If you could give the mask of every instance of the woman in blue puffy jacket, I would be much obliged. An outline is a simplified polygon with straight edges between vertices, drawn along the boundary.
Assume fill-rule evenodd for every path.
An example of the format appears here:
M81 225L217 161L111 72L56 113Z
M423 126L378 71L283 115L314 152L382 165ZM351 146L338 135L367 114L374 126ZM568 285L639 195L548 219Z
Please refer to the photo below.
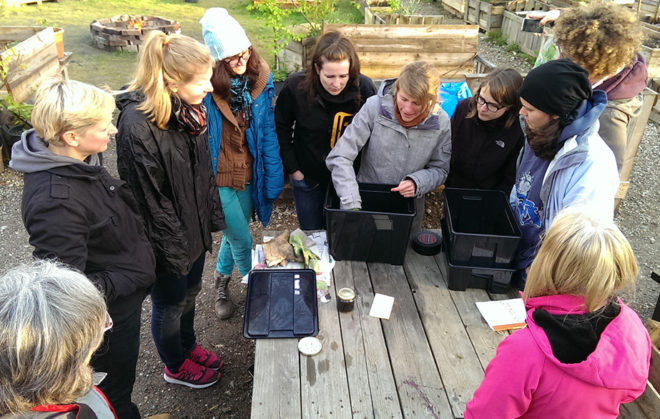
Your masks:
M251 44L240 24L222 8L210 8L200 20L205 42L216 62L211 80L214 90L205 98L204 103L208 111L209 143L212 160L227 225L223 235L214 276L218 294L214 309L220 319L229 319L234 309L228 294L228 283L235 265L242 276L247 275L251 268L252 237L249 228L249 220L254 209L265 227L270 219L273 202L279 195L283 186L283 171L275 127L273 107L274 87L271 73L267 64L252 48Z

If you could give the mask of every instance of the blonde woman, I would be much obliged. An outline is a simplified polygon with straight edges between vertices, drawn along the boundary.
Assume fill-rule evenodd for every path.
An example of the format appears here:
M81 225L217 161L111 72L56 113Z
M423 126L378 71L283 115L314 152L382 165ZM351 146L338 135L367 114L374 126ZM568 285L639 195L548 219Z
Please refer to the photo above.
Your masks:
M76 418L81 410L91 417L107 419L116 417L102 392L93 385L92 369L89 364L91 356L103 340L104 332L110 325L103 296L84 275L53 262L41 261L13 268L0 278L0 348L0 405L0 415L3 419L24 418Z
M330 170L333 183L343 209L361 209L361 201L357 182L398 185L391 190L405 197L422 197L445 182L449 169L451 150L450 120L437 104L437 93L440 80L438 72L428 63L420 61L406 65L398 78L384 81L377 95L370 97L355 117L326 159L326 165ZM362 155L357 177L352 164L362 149Z
M649 372L651 344L648 334L637 314L615 295L619 290L633 285L638 273L638 267L629 242L612 222L592 217L582 208L569 208L559 213L550 228L530 269L523 297L527 308L527 327L508 336L498 347L496 356L487 367L484 380L467 407L464 418L511 418L515 417L558 418L587 417L618 418L620 404L630 402L643 393Z
M105 296L109 311L115 323L112 333L108 333L101 348L92 359L91 364L98 371L107 373L107 377L99 385L110 401L120 418L140 418L139 410L131 399L139 350L142 303L155 279L155 258L130 190L125 183L112 177L101 164L101 153L105 151L112 137L117 131L111 120L115 106L113 97L108 93L91 85L71 80L52 79L43 83L36 92L31 121L35 128L26 132L13 148L11 167L25 174L21 211L35 258L56 259L80 270Z
M205 255L212 247L211 233L225 227L224 218L213 175L207 139L206 110L202 102L206 94L213 89L210 82L213 61L207 48L190 37L179 35L168 36L159 31L153 31L142 46L136 75L127 92L118 96L117 103L120 110L117 139L118 167L121 178L128 182L138 202L156 258L156 282L151 292L152 306L152 333L159 355L165 364L164 379L168 382L195 388L204 388L217 383L222 362L217 355L197 345L194 328L195 300L200 291Z

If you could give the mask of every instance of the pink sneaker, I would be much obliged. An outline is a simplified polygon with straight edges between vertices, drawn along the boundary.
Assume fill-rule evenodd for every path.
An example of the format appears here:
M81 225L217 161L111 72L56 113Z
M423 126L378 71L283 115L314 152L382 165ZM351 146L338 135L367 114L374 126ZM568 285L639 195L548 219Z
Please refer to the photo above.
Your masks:
M166 366L164 370L164 378L166 382L188 386L188 387L198 389L210 387L218 381L220 377L219 373L213 370L197 364L187 358L180 367L177 373L170 372Z
M197 364L216 371L220 369L224 365L224 361L223 361L214 353L205 349L198 345L191 351L190 358L188 358Z

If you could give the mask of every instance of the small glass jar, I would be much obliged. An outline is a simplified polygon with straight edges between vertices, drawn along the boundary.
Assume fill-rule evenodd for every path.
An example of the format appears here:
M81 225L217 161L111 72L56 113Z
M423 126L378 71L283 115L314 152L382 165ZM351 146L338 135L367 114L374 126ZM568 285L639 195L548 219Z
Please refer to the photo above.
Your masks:
M353 310L356 293L352 288L341 288L337 293L337 308L339 312L349 312Z

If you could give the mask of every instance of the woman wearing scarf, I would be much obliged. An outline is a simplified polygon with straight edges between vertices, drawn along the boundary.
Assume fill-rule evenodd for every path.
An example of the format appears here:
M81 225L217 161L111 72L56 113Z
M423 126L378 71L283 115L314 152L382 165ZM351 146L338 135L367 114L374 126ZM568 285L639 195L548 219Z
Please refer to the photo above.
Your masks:
M204 39L215 62L212 78L213 92L204 98L204 104L208 111L209 131L208 140L215 177L227 224L223 234L214 275L218 294L215 305L216 314L221 319L229 319L234 309L228 293L228 285L235 265L241 276L247 275L251 269L252 237L249 228L250 217L254 209L265 227L271 216L273 202L279 195L283 186L283 173L274 121L273 100L275 92L271 73L267 64L253 49L242 27L224 8L212 8L207 10L200 22L202 26Z
M120 110L117 140L118 170L121 178L129 184L138 203L156 259L156 281L151 293L152 307L152 333L157 351L165 364L164 380L194 388L205 388L217 382L222 361L213 353L197 345L194 327L195 301L200 290L206 252L212 249L212 233L225 227L221 204L215 188L207 139L206 110L202 102L206 94L212 90L210 82L213 61L204 45L187 36L169 35L154 30L142 46L135 78L126 91L116 98Z
M398 78L384 81L377 95L370 97L355 117L326 159L326 163L331 172L333 183L343 209L360 209L362 204L357 182L398 185L390 190L406 197L419 197L417 212L423 212L422 196L444 183L449 170L451 150L450 120L437 103L437 92L440 79L436 70L428 63L420 61L406 65ZM362 150L360 167L357 176L353 167L353 162Z

